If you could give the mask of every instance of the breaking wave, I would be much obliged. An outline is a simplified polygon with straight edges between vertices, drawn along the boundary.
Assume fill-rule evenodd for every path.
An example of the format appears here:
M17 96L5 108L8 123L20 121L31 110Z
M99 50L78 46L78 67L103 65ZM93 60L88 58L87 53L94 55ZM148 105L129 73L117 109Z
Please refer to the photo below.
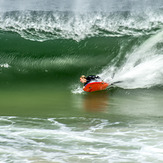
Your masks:
M72 39L78 41L82 40L86 38L95 37L109 37L132 36L137 36L154 34L163 27L163 12L161 9L157 11L144 11L140 12L124 11L118 12L120 11L114 12L97 12L75 13L71 11L26 11L16 11L0 12L0 28L1 32L5 31L10 32L16 32L22 37L29 40L38 41L43 41L57 39Z
M107 81L113 83L119 81L121 82L117 84L119 87L131 89L136 88L148 88L153 86L162 85L163 85L163 51L162 47L163 43L163 31L161 31L155 35L152 36L143 43L141 45L134 47L132 51L126 54L123 60L123 63L118 67L116 66L118 61L118 60L114 61L113 65L110 65L104 69L100 75Z

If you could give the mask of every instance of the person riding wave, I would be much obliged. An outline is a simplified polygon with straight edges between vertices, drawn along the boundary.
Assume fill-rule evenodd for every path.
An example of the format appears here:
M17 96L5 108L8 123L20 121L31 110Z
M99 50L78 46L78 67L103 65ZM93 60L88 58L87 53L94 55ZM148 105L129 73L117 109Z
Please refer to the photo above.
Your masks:
M84 75L83 74L80 78L80 82L84 84L84 88L88 83L95 81L93 82L102 81L100 77L99 76L91 75L87 76L87 77Z

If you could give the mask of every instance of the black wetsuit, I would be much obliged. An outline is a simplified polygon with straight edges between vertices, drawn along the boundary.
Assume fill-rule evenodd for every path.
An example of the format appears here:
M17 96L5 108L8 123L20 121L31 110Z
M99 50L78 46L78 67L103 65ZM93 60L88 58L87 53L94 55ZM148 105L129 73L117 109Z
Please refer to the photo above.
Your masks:
M85 84L84 82L84 86L85 86L93 80L95 80L95 81L100 79L100 77L98 76L92 75L88 75L90 76L86 77L86 81L87 80Z

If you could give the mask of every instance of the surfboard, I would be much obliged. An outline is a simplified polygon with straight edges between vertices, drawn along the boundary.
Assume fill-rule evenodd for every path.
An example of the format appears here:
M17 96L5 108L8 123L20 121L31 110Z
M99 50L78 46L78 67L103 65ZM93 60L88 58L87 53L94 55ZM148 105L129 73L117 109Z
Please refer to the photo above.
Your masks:
M104 90L110 85L108 83L104 82L93 82L89 83L82 89L87 92L91 92Z

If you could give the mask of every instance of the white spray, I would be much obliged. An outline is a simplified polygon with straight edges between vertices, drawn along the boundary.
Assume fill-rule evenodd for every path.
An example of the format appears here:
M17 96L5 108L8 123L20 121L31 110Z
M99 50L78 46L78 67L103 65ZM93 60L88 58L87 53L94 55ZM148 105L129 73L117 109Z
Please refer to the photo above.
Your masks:
M126 55L126 59L124 63L118 69L114 66L110 66L105 69L100 75L105 81L112 83L120 81L122 81L116 84L116 85L125 89L143 88L147 88L158 85L162 85L163 83L163 56L161 50L157 48L156 44L163 42L163 31L162 31L157 34L153 36L152 36L141 45L140 46L135 48L132 52ZM114 77L111 76L115 73Z

